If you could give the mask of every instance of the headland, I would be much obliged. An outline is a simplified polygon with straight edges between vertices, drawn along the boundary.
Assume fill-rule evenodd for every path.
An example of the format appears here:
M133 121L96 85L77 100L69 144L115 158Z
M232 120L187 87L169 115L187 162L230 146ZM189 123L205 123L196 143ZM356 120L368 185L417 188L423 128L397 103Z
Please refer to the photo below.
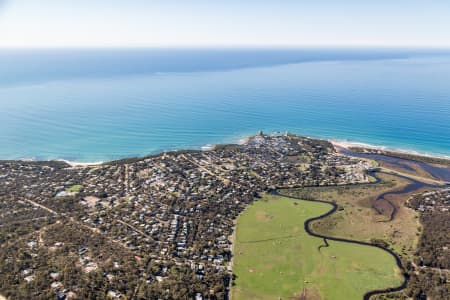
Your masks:
M35 162L31 161L0 161L0 182L3 188L0 193L2 212L0 258L3 287L0 292L10 298L32 297L36 291L53 296L86 298L124 297L132 299L165 298L207 298L228 299L234 281L239 289L246 276L239 265L230 266L236 251L232 239L237 217L256 201L264 201L264 195L279 190L301 199L336 202L335 211L308 225L311 230L329 238L347 239L349 248L354 241L386 250L381 257L391 257L392 273L397 267L409 277L422 267L414 254L420 247L419 238L433 238L437 225L420 225L417 218L428 212L437 213L446 208L447 189L443 175L450 170L444 166L439 167L443 173L433 173L434 164L399 157L396 162L339 151L330 142L290 134L268 135L261 132L238 144L218 145L207 150L172 151L150 156L94 164L76 165L60 161ZM394 283L375 286L379 292L395 291L406 286ZM328 293L320 288L321 276L314 276L317 285L303 292ZM433 204L423 205L421 196L431 191L436 199ZM439 264L433 260L421 264L431 273ZM287 251L288 259L302 259L302 252ZM368 294L372 289L361 280L358 289ZM416 276L415 286L426 277ZM379 180L373 180L372 172L378 172ZM317 198L316 192L326 195L326 199ZM398 225L410 223L407 231ZM293 290L292 296L302 294L301 290ZM410 197L415 197L416 204L409 204ZM371 277L374 283L377 275L365 274ZM407 294L415 290L407 285ZM415 235L421 227L425 233ZM361 225L348 227L348 222ZM315 216L305 216L306 222ZM361 252L361 264L366 260ZM303 243L301 238L294 243ZM356 259L350 263L358 264Z

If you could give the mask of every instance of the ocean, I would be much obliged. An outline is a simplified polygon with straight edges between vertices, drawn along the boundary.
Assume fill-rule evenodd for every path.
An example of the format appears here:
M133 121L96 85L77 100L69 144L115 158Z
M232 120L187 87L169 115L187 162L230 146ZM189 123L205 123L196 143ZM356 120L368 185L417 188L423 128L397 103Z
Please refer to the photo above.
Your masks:
M82 162L104 161L133 156L142 156L175 149L200 149L208 144L233 143L260 130L269 133L290 132L312 137L368 144L450 157L450 51L415 49L309 49L39 49L31 50L9 49L0 50L0 159L34 159L38 160L59 159Z

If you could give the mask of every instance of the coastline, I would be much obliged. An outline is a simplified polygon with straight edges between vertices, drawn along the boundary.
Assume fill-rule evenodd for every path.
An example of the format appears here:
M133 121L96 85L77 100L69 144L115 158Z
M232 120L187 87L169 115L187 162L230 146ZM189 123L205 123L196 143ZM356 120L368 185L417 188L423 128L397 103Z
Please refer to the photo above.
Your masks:
M336 139L326 139L335 146L336 146L348 149L352 147L363 148L374 150L386 151L404 154L433 158L446 159L450 160L450 155L435 154L431 153L423 152L411 149L397 148L381 145L377 145L361 142L344 140Z
M96 166L100 165L104 163L103 161L93 162L77 162L61 159L59 159L55 161L60 161L65 163L71 166L72 167L85 167Z
M289 133L292 134L302 136L313 139L321 140L330 142L333 146L348 149L353 148L364 148L372 150L376 150L409 155L430 158L442 159L450 161L450 153L447 155L437 154L410 149L398 148L355 141L351 141L344 139L329 138L310 136L294 133ZM58 161L63 162L73 167L83 167L96 166L113 161L135 158L143 158L147 156L158 155L168 151L160 151L153 153L148 153L137 156L127 156L107 159L99 161L74 161L60 158L50 159L42 159L44 160L30 158L10 159L5 159L3 160L20 161ZM210 151L221 145L233 145L231 144L241 145L245 144L250 140L251 136L246 136L240 135L235 138L227 139L230 142L220 143L209 143L194 147L187 147L169 150L169 152L174 151L183 151L187 150L200 151ZM278 131L267 135L282 135Z
M293 135L279 135L270 139L268 135L263 136L259 136L250 137L247 142L243 147L238 147L234 145L222 147L231 151L225 155L217 155L217 159L214 152L201 152L198 150L192 151L192 156L190 157L181 152L173 152L177 154L173 160L170 154L166 158L163 151L161 154L155 155L156 159L152 160L142 161L146 158L136 158L136 161L142 160L130 167L131 162L118 162L116 166L111 163L106 163L106 165L99 168L95 166L92 170L88 167L93 163L74 163L70 161L60 161L59 165L64 165L67 171L61 170L55 174L55 178L53 187L60 190L60 186L67 186L67 178L60 175L78 173L74 179L84 178L79 182L90 189L86 189L86 194L91 194L96 195L100 192L97 189L97 184L98 180L110 183L114 187L119 198L120 199L129 197L130 187L134 187L134 182L131 184L130 180L136 178L133 174L139 174L138 172L144 171L148 168L158 168L158 172L160 171L165 172L165 170L174 166L175 172L171 171L177 175L171 178L167 177L167 181L163 182L169 186L175 181L179 182L178 171L176 168L180 167L184 170L188 170L193 169L192 173L186 173L186 175L199 174L198 172L202 172L202 174L210 175L216 178L210 181L212 182L218 182L220 185L222 180L227 187L232 182L236 183L230 186L234 190L229 189L234 193L238 193L244 190L251 198L251 192L254 192L249 188L245 188L248 186L243 182L248 181L250 185L254 179L248 179L244 177L239 177L237 183L233 181L225 182L224 178L228 173L222 173L218 171L221 167L224 157L238 157L241 150L247 150L245 156L249 158L241 164L237 159L235 164L248 165L252 163L255 156L259 157L258 153L263 153L260 165L265 166L267 162L280 160L280 165L285 161L289 161L300 153L308 153L307 156L299 157L298 161L303 164L306 158L312 165L317 160L318 164L322 161L321 157L324 157L323 161L333 161L332 159L328 159L328 157L338 160L341 159L339 166L348 166L353 167L353 162L349 163L346 157L340 157L334 153L332 144L323 140L307 141L303 138L298 138ZM267 187L276 186L277 180L273 185L268 183L264 185L258 185L257 177L268 178L270 181L272 175L266 171L260 175L257 172L254 176L257 188L266 191ZM102 179L103 174L99 174L96 172L90 172L93 170L100 169L104 167L107 171L108 175L106 175ZM236 211L244 205L246 205L252 201L250 198L245 198L246 202L240 201L235 201L235 204L242 202L241 206L236 208ZM233 254L237 249L235 247L236 243L233 237L232 239L231 248ZM323 182L335 182L333 181L324 181L319 178L317 182L313 176L314 183L312 184L317 185ZM267 170L271 171L273 170L276 175L279 169L280 171L279 165L274 165L274 167ZM41 196L42 192L37 189L36 194L39 200L47 201ZM23 167L28 167L26 166L19 166L17 173L19 177L21 176ZM181 194L174 195L175 201L182 201ZM199 163L197 159L198 156L203 156L205 163ZM220 208L224 205L218 204L223 200L219 198L215 206ZM256 155L253 147L262 147L261 152L256 152ZM68 163L72 163L72 166L78 166L81 168L75 169L70 169ZM134 214L135 208L133 204L128 211ZM346 178L346 182L355 182L352 176L351 178ZM162 196L155 195L155 198L165 199L165 194ZM272 148L263 148L266 144L275 146ZM155 172L153 178L157 179L160 173ZM132 190L134 194L138 193L141 194L141 190ZM179 185L175 186L184 192L183 186ZM142 185L142 195L146 195L144 190L146 187ZM291 178L298 178L297 173L293 173ZM52 178L50 177L43 177L46 183L51 181L46 178ZM117 174L117 177L108 177L109 174ZM215 191L207 188L214 197ZM291 146L294 151L283 152L286 149L291 149ZM209 200L209 194L203 198L207 201ZM167 161L172 161L172 165L166 165ZM75 185L68 188L66 187L66 190L72 190ZM233 268L233 257L229 265ZM195 218L198 212L191 212ZM327 156L318 156L324 153L324 149ZM147 220L142 220L142 224L148 223ZM163 193L167 193L166 189L161 189ZM192 201L198 201L198 197L192 199ZM270 156L263 155L266 153L271 153ZM198 167L191 168L192 165L197 165ZM134 168L138 166L142 166L141 169ZM282 186L288 186L283 181ZM154 194L149 194L150 198L154 196ZM225 190L223 194L224 194L230 191ZM101 164L98 162L93 164L96 165ZM161 165L158 164L159 158L161 163ZM275 174L273 178L278 179ZM78 183L76 182L72 182L69 184ZM111 196L106 197L116 197L115 195ZM308 149L317 149L312 151ZM186 169L182 167L187 165ZM135 228L133 225L129 228ZM237 152L233 152L238 148ZM176 159L180 156L180 160ZM371 169L369 165L367 169ZM105 191L109 193L109 189ZM25 198L29 198L26 194ZM225 224L229 224L228 220ZM236 232L235 228L232 232ZM258 162L255 162L256 167ZM83 169L84 165L87 168ZM47 171L43 173L46 175ZM396 212L394 208L393 213ZM95 215L97 212L93 211ZM145 236L147 234L141 233ZM116 187L116 181L117 183L117 190ZM148 203L149 207L151 202ZM36 170L34 167L32 170ZM52 172L50 170L50 176ZM162 180L165 180L164 176ZM59 181L61 179L65 181ZM156 205L160 205L157 202ZM126 235L129 232L125 232ZM56 162L53 164L57 165ZM324 163L323 165L328 165ZM288 175L292 174L286 173ZM263 170L265 170L263 166Z

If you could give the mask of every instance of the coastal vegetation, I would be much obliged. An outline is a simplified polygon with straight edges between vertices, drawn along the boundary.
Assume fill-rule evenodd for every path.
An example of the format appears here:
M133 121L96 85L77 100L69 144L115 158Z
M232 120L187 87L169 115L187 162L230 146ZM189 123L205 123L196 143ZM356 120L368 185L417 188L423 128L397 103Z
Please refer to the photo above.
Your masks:
M307 219L324 214L333 207L329 204L291 199L284 197L265 194L260 200L249 206L238 219L236 232L235 253L233 262L235 278L233 290L233 299L351 299L361 299L367 291L397 286L402 283L403 279L393 257L388 253L378 248L350 243L329 241L325 244L321 238L311 236L304 230L304 223Z
M0 293L9 299L85 298L170 299L228 299L231 278L235 278L235 296L267 291L269 295L318 299L322 294L344 297L340 286L358 285L344 292L357 298L374 288L392 287L385 272L395 257L398 266L403 265L411 278L406 289L399 292L376 297L437 296L444 299L448 294L448 266L442 263L447 261L448 229L446 220L449 207L448 196L440 186L418 182L422 175L433 176L432 168L421 174L419 165L411 169L418 174L409 177L378 169L373 160L337 153L330 143L288 134L271 136L260 133L240 145L222 145L208 151L173 151L141 158L133 158L91 166L87 165L71 166L64 162L0 161ZM385 281L381 287L365 280L369 273L372 278L381 274ZM303 222L330 210L331 214L313 222L305 229ZM256 207L261 210L256 219L240 220ZM239 216L237 242L234 249L231 240L236 220ZM376 257L382 253L375 270L364 252ZM257 264L256 257L274 261L263 266ZM402 168L419 163L401 160L398 165ZM305 200L295 200L273 195L277 192ZM241 267L246 260L257 265L251 268ZM402 277L393 266L389 274ZM271 227L280 215L282 219L277 227ZM327 199L331 204L307 200ZM352 274L338 273L342 270L353 270ZM346 241L333 241L333 237L342 237ZM245 230L261 239L255 241ZM314 238L315 233L328 238ZM372 247L367 242L388 250ZM353 280L342 285L347 277ZM256 251L254 256L246 257L252 251ZM354 241L364 241L360 246ZM253 291L258 285L261 291Z
M61 162L0 161L0 203L1 213L0 240L0 280L2 284L0 292L10 299L35 299L38 292L42 297L79 298L190 299L194 298L225 299L229 291L229 282L232 275L229 264L232 253L229 237L233 232L235 217L252 202L258 193L276 187L294 187L312 185L344 184L367 181L366 169L370 167L366 162L337 154L330 143L292 135L267 136L261 133L241 145L223 145L209 151L173 151L141 158L132 158L93 166L83 165L73 167Z
M407 295L414 298L448 299L450 296L450 215L450 189L438 191L428 191L414 196L408 201L407 205L420 213L420 220L423 225L423 229L418 246L416 250L414 259L407 264L411 275L411 279L407 291Z

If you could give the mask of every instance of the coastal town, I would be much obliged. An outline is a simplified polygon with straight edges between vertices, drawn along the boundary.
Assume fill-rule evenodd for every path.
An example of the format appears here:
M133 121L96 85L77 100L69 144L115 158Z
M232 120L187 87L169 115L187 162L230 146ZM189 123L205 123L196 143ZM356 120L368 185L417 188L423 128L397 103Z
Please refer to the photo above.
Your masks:
M135 299L226 299L232 282L233 232L237 216L251 203L258 200L261 194L277 188L338 185L369 182L368 172L374 167L369 161L338 154L329 142L289 134L267 135L261 132L241 144L219 145L208 151L176 151L140 158L133 158L89 166L71 166L64 162L0 161L0 270L1 294L12 299L84 299L88 298Z

